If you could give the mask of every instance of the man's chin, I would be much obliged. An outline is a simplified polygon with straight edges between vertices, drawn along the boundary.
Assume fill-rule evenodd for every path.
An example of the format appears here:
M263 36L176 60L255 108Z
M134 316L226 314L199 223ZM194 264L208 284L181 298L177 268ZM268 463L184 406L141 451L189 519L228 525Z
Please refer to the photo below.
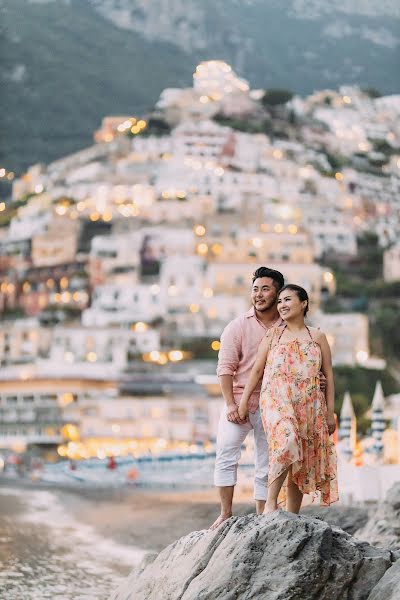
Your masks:
M257 312L261 312L261 313L271 309L273 307L272 303L271 305L265 304L264 303L261 305L256 305L254 306Z

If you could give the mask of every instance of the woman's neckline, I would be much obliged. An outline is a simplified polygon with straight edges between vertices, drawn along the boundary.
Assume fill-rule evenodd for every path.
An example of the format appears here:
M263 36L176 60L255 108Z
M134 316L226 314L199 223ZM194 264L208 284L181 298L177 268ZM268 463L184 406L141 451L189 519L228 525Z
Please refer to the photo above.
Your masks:
M287 329L289 331L287 327L287 324L285 324L280 335L278 339L278 344L288 344L293 342L302 343L306 343L315 342L311 334L309 327L305 324L305 328L308 333L308 340L307 338L301 339L298 338L300 337L295 337L290 340L285 341L281 341L281 339Z

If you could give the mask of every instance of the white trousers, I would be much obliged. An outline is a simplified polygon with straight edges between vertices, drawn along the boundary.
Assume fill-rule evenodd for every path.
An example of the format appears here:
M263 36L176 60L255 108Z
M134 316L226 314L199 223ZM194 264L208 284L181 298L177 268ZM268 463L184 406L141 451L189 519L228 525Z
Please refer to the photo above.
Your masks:
M268 461L268 446L266 437L262 423L260 410L259 407L255 413L249 413L249 421L244 424L239 425L228 421L226 415L227 409L226 405L222 410L219 422L217 436L216 461L214 475L214 484L218 487L234 486L237 481L237 471L238 465L241 455L241 447L249 432L253 429L254 433L255 465L254 496L255 500L266 500L267 496Z

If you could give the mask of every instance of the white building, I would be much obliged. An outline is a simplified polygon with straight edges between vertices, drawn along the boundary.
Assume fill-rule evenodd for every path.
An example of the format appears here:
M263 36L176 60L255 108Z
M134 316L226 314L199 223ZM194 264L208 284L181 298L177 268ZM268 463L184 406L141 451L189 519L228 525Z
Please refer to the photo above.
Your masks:
M117 285L106 284L97 286L94 292L91 307L82 312L82 324L86 327L100 327L112 325L123 325L141 322L147 323L163 317L166 313L166 301L159 292L159 286L155 285Z

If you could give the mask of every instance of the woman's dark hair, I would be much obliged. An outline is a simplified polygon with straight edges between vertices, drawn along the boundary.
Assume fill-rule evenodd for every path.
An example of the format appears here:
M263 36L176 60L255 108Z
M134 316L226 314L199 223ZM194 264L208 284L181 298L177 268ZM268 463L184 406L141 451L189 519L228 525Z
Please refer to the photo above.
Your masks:
M279 271L265 267L259 267L253 274L252 283L254 284L255 280L263 277L267 277L272 279L277 290L279 292L284 285L284 279L283 275Z
M295 284L287 284L279 291L279 295L280 295L286 290L291 290L295 292L301 302L303 301L307 301L307 304L304 310L304 315L305 317L309 309L309 297L307 291L303 288L302 287Z

